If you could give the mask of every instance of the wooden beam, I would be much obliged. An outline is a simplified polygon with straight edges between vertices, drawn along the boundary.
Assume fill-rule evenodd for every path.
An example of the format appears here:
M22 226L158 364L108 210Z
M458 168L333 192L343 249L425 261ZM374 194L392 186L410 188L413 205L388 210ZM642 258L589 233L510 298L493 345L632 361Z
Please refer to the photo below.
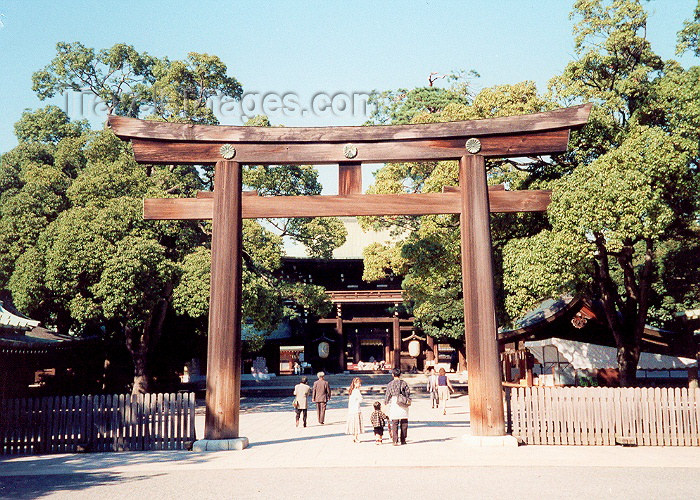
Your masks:
M196 194L196 198L199 199L214 198L214 192L212 191L198 191ZM249 190L247 191L243 191L242 194L244 196L258 196L259 194L257 191L253 190Z
M362 323L391 323L394 321L393 317L383 316L379 317L358 317L342 318L343 323L351 323L355 324ZM322 324L334 324L337 320L334 318L321 318L317 320L317 323ZM399 322L413 322L414 318L399 318Z
M488 186L488 190L489 192L494 191L505 191L505 185L503 184L499 184L497 185L490 185ZM460 191L460 187L458 186L443 186L442 191L443 192L458 192Z
M212 228L212 252L211 275L206 394L205 439L226 439L239 437L240 386L241 362L241 313L242 271L241 257L242 241L241 196L241 167L238 162L222 161L217 164L215 176L216 190Z
M271 197L249 196L243 197L242 218L281 218L382 215L416 215L455 214L460 213L460 191L450 191L443 193L392 194L363 194L343 196L328 195L310 196L275 196ZM144 200L144 218L154 220L184 219L188 220L211 219L213 211L213 198L155 198ZM488 193L491 212L545 212L551 200L551 191L542 190L508 191L493 190Z
M470 426L474 436L500 436L505 434L505 425L495 313L495 295L493 275L492 250L489 222L489 198L492 193L488 193L484 157L477 155L467 155L460 160L459 173L461 204L460 226L461 238L461 260L463 284L464 321L467 358L470 411Z
M474 137L497 134L511 134L515 132L534 132L546 130L579 128L587 122L592 104L583 105L534 114L465 121L404 125L295 128L285 127L211 126L141 120L112 115L108 116L107 125L119 137L124 139L139 138L156 139L166 141L210 142L233 143L246 142L283 144L306 142L316 143L327 142L343 142L442 138L447 137Z
M401 289L393 290L384 289L382 290L341 290L325 291L333 303L348 303L357 302L361 303L372 302L394 302L403 300L403 292Z
M151 220L211 220L213 217L214 205L212 198L156 198L152 199L146 198L143 201L143 207L144 219Z
M464 154L466 137L459 138L409 139L399 141L353 142L358 151L353 160L360 163L442 160L457 160ZM251 142L247 143L235 143L236 160L244 164L288 164L292 165L309 164L317 165L338 164L347 160L344 149L346 143L287 143L283 144ZM481 137L481 155L499 158L561 153L568 149L569 129L559 129L536 132L523 132L506 135L492 135ZM222 159L220 148L225 143L173 141L133 138L131 140L136 160L141 163L158 164L212 164Z

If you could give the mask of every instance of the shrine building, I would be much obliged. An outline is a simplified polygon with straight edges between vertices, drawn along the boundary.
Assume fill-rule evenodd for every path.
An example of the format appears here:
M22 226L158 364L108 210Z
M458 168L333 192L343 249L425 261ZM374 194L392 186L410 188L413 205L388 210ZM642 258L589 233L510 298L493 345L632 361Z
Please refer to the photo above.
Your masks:
M292 247L287 249L288 256L283 259L282 273L286 279L323 286L332 304L332 311L323 317L304 316L295 324L283 324L267 339L264 353L269 371L283 375L295 373L295 362L297 371L360 372L385 371L398 365L403 371L424 370L427 366L439 364L449 370L456 366L458 356L453 345L438 342L414 327L414 321L401 289L402 276L391 275L381 280L369 282L362 279L363 271L362 250L371 243L385 243L390 240L389 231L376 232L372 231L364 232L354 217L340 217L348 233L346 243L334 251L332 259L320 259L305 257L303 248Z

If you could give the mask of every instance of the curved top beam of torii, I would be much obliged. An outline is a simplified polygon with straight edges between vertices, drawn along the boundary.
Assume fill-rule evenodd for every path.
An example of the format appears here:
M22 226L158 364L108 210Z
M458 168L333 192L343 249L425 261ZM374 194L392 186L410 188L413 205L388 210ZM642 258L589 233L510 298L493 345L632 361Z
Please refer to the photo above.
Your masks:
M325 164L460 159L465 153L465 141L473 137L480 140L479 154L486 157L508 157L560 153L567 149L570 131L581 127L587 122L592 104L578 106L534 114L466 121L403 125L298 128L284 127L212 126L148 121L109 115L107 124L119 138L132 141L137 161L145 163L174 163L209 164L225 159L232 159L243 164ZM224 158L222 151L223 145L228 145L228 155Z

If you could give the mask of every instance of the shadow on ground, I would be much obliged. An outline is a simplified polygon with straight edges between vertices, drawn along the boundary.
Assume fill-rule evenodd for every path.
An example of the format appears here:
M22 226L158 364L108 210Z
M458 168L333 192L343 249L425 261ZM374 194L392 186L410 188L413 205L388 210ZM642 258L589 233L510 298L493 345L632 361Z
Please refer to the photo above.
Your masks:
M286 397L244 396L241 399L240 413L244 414L249 413L272 412L293 412L292 404L294 399L293 396ZM463 398L465 395L458 394L451 397L452 404L448 403L448 411L450 415L468 415L468 413L461 403L455 404L454 401ZM337 396L328 401L327 409L336 409L347 408L348 400L348 396ZM371 406L373 402L378 401L384 405L384 398L382 394L377 397L371 394L365 395L363 406L367 411L371 411ZM203 415L205 411L205 404L204 400L198 400L196 412ZM316 405L309 401L309 406L308 411L310 416L316 409ZM424 394L412 395L414 398L427 400L428 396ZM439 417L437 408L435 411L436 418Z
M122 486L126 482L135 482L150 479L155 476L137 476L125 477L119 474L101 473L70 473L72 474L30 475L23 475L2 477L0 481L0 498L25 499L33 499L59 492L75 492L92 488L96 486L118 483Z

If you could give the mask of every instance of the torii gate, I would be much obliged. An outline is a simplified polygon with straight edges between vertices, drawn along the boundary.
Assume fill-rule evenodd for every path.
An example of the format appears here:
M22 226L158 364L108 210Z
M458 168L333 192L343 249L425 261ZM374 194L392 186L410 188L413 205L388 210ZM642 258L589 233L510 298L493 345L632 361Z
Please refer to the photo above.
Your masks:
M212 252L206 400L205 440L226 440L239 438L241 351L241 231L243 218L283 218L304 217L460 214L461 254L471 427L473 436L503 436L505 432L503 400L496 330L494 288L489 212L545 211L551 197L550 191L520 191L488 190L484 159L562 153L567 149L570 132L586 124L592 105L587 104L543 113L469 121L411 125L302 128L211 126L155 122L115 116L108 117L108 124L119 138L131 140L137 162L153 164L215 164L215 193L202 193L195 199L144 199L145 219L212 219ZM241 164L339 164L339 194L335 196L242 196ZM459 188L445 188L442 193L406 194L361 194L361 163L373 163L432 160L459 160Z

